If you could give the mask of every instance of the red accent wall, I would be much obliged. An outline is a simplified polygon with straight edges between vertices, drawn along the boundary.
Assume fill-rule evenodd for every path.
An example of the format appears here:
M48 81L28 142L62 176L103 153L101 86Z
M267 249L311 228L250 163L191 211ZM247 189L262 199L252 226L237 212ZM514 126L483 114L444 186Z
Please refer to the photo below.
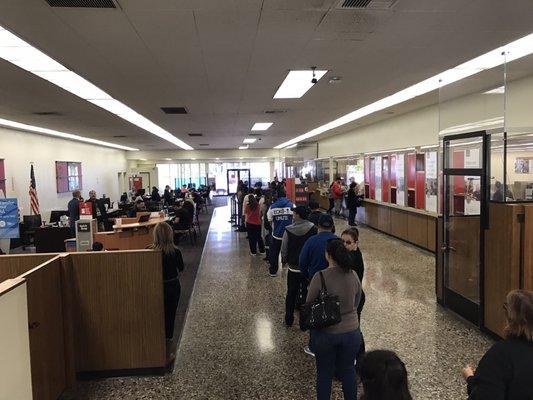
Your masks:
M391 155L390 158L390 186L393 187L397 187L396 167L396 155Z
M293 178L286 178L286 197L294 203L295 203L295 179Z
M464 214L464 201L465 181L464 176L452 176L452 190L451 192L453 200L453 214L458 215ZM452 168L464 168L464 161L465 155L464 150L458 150L453 152L452 159Z
M4 160L2 159L0 159L0 190L2 190L7 197L6 189L5 178L5 171Z
M382 199L380 199L384 202L389 202L389 158L385 155L382 159Z
M421 209L425 209L425 198L426 200L425 191L425 154L416 154L416 186L415 190L416 194L416 208Z
M369 175L370 195L370 199L375 199L375 158L371 158L369 162Z
M412 153L407 155L407 177L406 181L408 190L409 189L414 189L415 187L416 175L416 153Z

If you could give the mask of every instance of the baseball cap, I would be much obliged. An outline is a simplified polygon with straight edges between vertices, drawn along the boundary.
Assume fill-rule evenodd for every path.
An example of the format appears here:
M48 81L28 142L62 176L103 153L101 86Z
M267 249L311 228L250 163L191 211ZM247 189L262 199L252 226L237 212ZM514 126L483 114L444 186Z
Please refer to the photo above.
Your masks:
M324 214L320 216L318 220L318 226L322 228L329 229L330 229L335 225L331 216L327 214Z

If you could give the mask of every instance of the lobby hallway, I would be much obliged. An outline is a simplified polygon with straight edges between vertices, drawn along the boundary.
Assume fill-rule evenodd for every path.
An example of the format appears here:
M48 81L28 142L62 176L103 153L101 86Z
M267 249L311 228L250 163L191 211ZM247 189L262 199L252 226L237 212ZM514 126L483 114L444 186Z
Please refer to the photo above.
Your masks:
M244 233L235 233L229 223L229 207L220 207L215 210L194 289L173 372L165 376L116 378L80 383L75 398L84 399L315 399L315 361L301 350L308 340L308 334L300 331L297 326L286 328L283 323L284 298L286 283L286 268L277 278L271 278L262 257L251 257ZM434 292L434 258L431 254L362 226L360 244L366 266L364 286L367 297L361 324L368 349L387 348L398 352L408 369L412 394L415 399L465 399L465 389L459 370L466 363L475 364L492 342L476 328L436 304ZM340 384L335 382L332 399L341 399ZM347 223L336 219L337 232L341 233Z

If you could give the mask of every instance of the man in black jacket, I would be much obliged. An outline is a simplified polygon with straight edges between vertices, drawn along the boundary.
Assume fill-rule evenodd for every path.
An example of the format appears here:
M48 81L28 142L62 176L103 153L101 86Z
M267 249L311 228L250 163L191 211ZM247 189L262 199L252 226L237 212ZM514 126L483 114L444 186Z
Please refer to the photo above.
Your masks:
M282 263L288 265L286 302L285 323L288 326L292 326L294 319L294 312L298 299L304 299L299 302L304 302L307 295L307 279L301 272L299 268L299 257L302 248L307 239L317 233L317 227L311 222L307 220L308 216L308 209L304 206L297 206L293 211L293 224L286 227L283 235L281 253L282 259Z
M75 226L75 222L80 219L79 205L82 200L81 197L81 193L78 189L72 192L73 198L69 201L68 206L68 211L70 224L70 228L72 237L76 237Z

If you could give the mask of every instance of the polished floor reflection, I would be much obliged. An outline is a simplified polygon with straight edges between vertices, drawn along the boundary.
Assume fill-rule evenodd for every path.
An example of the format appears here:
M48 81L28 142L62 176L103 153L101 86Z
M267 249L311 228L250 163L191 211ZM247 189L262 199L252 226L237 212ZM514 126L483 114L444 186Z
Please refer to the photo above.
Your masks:
M192 297L173 373L162 377L119 378L81 383L76 399L311 399L315 397L314 359L304 354L302 349L309 338L296 327L286 328L283 323L286 270L276 278L269 277L267 264L259 257L250 257L245 234L233 232L228 222L230 209L222 206L215 211ZM387 348L397 351L408 367L412 392L415 399L464 399L465 389L460 374L460 367L466 363L476 363L492 342L474 327L436 304L434 292L434 258L431 254L367 228L361 228L360 242L366 266L364 285L367 297L361 323L368 349ZM340 385L335 384L332 399L341 399ZM344 228L345 222L337 219L337 233Z

